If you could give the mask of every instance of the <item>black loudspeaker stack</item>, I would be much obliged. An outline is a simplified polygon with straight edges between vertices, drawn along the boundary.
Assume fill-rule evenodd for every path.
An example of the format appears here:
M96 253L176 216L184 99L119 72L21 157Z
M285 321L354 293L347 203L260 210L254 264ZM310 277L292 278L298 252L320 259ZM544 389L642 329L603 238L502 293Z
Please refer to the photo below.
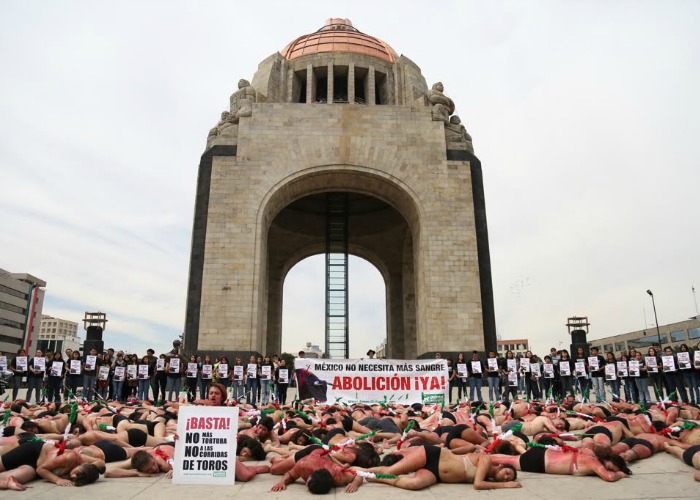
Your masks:
M583 347L586 358L590 355L588 342L586 336L586 331L581 329L571 331L571 336L572 342L570 346L570 356L573 357L576 355L577 349L579 347Z
M90 326L87 328L86 339L84 345L84 353L88 355L92 348L96 348L98 355L104 351L104 343L102 339L103 328L99 326Z

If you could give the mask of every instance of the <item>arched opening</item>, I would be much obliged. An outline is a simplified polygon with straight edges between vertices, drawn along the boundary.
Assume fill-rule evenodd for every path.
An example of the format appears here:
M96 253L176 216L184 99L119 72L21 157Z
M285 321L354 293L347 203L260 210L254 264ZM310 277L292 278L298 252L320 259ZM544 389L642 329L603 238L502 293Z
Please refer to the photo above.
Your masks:
M295 354L300 350L305 350L307 354L316 352L316 346L320 354L324 352L325 332L325 301L324 297L325 285L325 259L323 255L315 255L302 260L291 268L284 279L283 290L281 351ZM349 292L349 325L350 339L349 352L351 358L362 358L370 347L375 350L386 338L387 330L386 287L380 271L367 260L350 255Z
M377 269L385 283L385 328L370 345L360 345L355 341L348 356L364 355L368 348L376 348L386 335L386 355L395 358L416 357L416 280L419 274L415 272L414 240L417 236L418 216L409 194L386 180L360 173L347 174L341 170L334 172L315 172L306 178L296 179L281 187L268 199L262 219L268 222L268 230L263 242L264 267L265 271L261 302L264 307L262 321L264 336L263 349L268 352L282 352L282 324L285 278L290 269L307 257L326 253L327 196L330 192L347 194L348 230L347 253L365 259ZM310 338L294 349L300 350ZM319 189L319 180L324 185L327 189ZM325 283L322 274L321 287ZM362 284L356 286L362 291ZM325 297L322 289L321 300ZM322 350L327 351L327 343ZM325 325L321 332L326 333Z

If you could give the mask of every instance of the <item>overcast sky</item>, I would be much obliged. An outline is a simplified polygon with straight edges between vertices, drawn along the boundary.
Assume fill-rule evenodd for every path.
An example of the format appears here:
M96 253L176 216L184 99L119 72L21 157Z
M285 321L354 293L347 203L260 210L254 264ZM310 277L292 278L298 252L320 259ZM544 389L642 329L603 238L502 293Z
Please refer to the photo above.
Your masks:
M537 352L569 341L564 323L569 315L588 315L593 338L636 330L654 323L651 302L645 291L654 290L660 324L682 320L696 314L691 285L700 288L700 163L697 158L700 127L700 1L413 2L315 1L244 2L217 1L5 1L0 9L0 266L12 272L28 272L47 281L44 313L79 322L85 311L105 311L110 321L105 338L108 345L143 352L149 347L164 351L183 328L197 170L208 130L215 124L240 78L251 79L258 63L300 35L320 29L327 17L349 17L359 30L381 38L419 65L429 85L441 80L473 138L475 150L483 166L498 332L503 338L529 338ZM283 349L296 352L307 341L323 343L323 257L314 257L292 269L285 286ZM351 355L359 356L385 336L384 289L379 273L360 259L351 260Z

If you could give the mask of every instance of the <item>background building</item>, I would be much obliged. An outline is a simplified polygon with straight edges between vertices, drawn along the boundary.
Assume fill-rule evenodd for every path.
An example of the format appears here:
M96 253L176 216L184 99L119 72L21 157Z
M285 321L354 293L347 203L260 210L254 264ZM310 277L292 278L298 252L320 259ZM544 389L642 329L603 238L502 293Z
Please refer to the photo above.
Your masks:
M43 350L58 351L65 355L65 349L80 350L81 340L78 334L78 323L71 321L46 315L42 315L37 347Z
M520 354L524 356L527 351L530 350L529 345L528 339L513 339L509 340L497 340L497 354L505 358L505 353L509 350L513 351L514 355Z
M46 282L29 274L23 273L13 273L0 269L0 351L4 354L16 354L17 350L23 347L31 352L35 350L37 343L37 334L39 327L45 291Z
M312 344L311 342L307 342L304 348L305 356L308 358L322 358L323 352L318 345Z
M649 347L659 343L659 336L655 326L647 329L588 341L592 347L597 347L602 352L613 351L617 357L622 352L633 348L646 353ZM665 325L659 325L660 341L662 347L670 346L676 349L685 342L689 347L696 347L700 341L700 316L695 316L687 320Z

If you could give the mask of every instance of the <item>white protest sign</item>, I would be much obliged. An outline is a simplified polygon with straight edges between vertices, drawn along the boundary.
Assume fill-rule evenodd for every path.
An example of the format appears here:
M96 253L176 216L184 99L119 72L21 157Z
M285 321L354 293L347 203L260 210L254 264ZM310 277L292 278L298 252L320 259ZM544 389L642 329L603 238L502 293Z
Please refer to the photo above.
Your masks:
M138 375L137 374L138 366L136 365L128 365L127 368L127 376L129 380L132 380L137 379Z
M187 378L196 378L198 369L197 367L197 363L193 363L188 363L187 365L187 369L186 374Z
M14 359L16 360L16 368L20 371L26 372L27 370L28 359L27 356L18 356Z
M108 366L101 366L99 370L98 379L103 381L108 380L109 376L109 370L110 370Z
M508 374L508 385L511 387L517 387L518 385L518 379L517 372L511 370Z
M544 378L551 379L555 378L554 377L554 365L550 363L545 363L543 366Z
M217 374L218 378L228 378L229 370L229 365L226 363L219 363L217 367Z
M600 369L599 360L597 356L592 356L588 357L589 370L592 371L597 371Z
M253 379L257 378L257 364L252 364L252 363L247 365L247 378L249 378Z
M172 357L169 362L169 372L172 373L179 373L180 369L180 359L177 357Z
M628 373L627 362L623 361L618 361L617 364L618 376L622 378L623 377L628 377Z
M525 372L529 372L530 370L530 362L529 358L521 358L520 363L520 368Z
M244 367L241 365L234 365L233 370L234 380L242 380L244 375Z
M237 442L238 407L231 407L182 406L179 410L178 419L178 434L179 438L176 442L172 484L192 484L231 485L235 484L236 446Z
M629 376L632 377L639 377L640 375L640 365L638 360L630 360L629 363Z
M475 374L481 374L482 372L481 365L480 361L472 361L471 363L472 373Z
M138 365L138 378L141 379L148 379L149 377L148 370L149 372L149 366L144 364L140 364L142 365Z
M64 365L64 363L60 361L53 361L52 364L51 369L50 376L57 377L63 376L62 375Z
M488 371L491 372L497 372L498 370L498 360L495 358L489 358L487 359L488 367Z
M202 378L207 380L212 379L213 367L209 364L204 364L206 365L202 365Z
M156 363L156 367L157 371L164 371L165 365L165 359L163 358L158 358Z
M118 381L124 381L125 375L125 367L121 366L116 366L114 370L114 379Z
M691 367L690 355L689 352L679 352L677 355L680 370L684 370L692 368Z
M507 359L506 362L507 366L507 370L510 372L516 372L517 370L517 361L514 359Z
M5 356L0 356L0 370L5 371L7 370L7 357Z
M279 368L278 375L278 383L283 384L287 384L289 381L289 370L285 368Z
M696 369L700 369L700 349L699 349L694 352L694 365Z
M663 370L666 374L666 372L671 372L676 371L676 368L673 356L671 355L669 356L662 356L662 360Z
M605 369L605 380L612 381L617 379L616 374L616 368L614 364L608 363L610 364L606 364Z
M45 371L46 367L46 358L42 357L35 357L34 359L33 366L34 364L34 369L38 371Z
M79 360L74 360L74 359L70 361L70 374L73 375L77 375L81 373L81 361Z
M458 363L457 366L457 371L458 377L462 378L466 378L468 376L466 363Z
M569 360L560 360L559 364L560 376L570 376L571 374L571 369Z
M536 377L540 377L541 373L540 371L540 367L539 363L530 363L530 370L532 374L532 376Z
M584 377L586 376L586 372L585 363L584 361L576 361L575 364L575 373L576 377Z
M261 379L266 380L270 380L271 378L271 372L272 366L270 365L263 365L261 368Z
M654 356L649 356L645 357L645 362L647 367L647 371L651 373L658 373L658 367L657 358Z
M85 365L85 369L88 371L94 371L96 366L96 362L97 356L93 355L88 355L87 357L86 355Z

